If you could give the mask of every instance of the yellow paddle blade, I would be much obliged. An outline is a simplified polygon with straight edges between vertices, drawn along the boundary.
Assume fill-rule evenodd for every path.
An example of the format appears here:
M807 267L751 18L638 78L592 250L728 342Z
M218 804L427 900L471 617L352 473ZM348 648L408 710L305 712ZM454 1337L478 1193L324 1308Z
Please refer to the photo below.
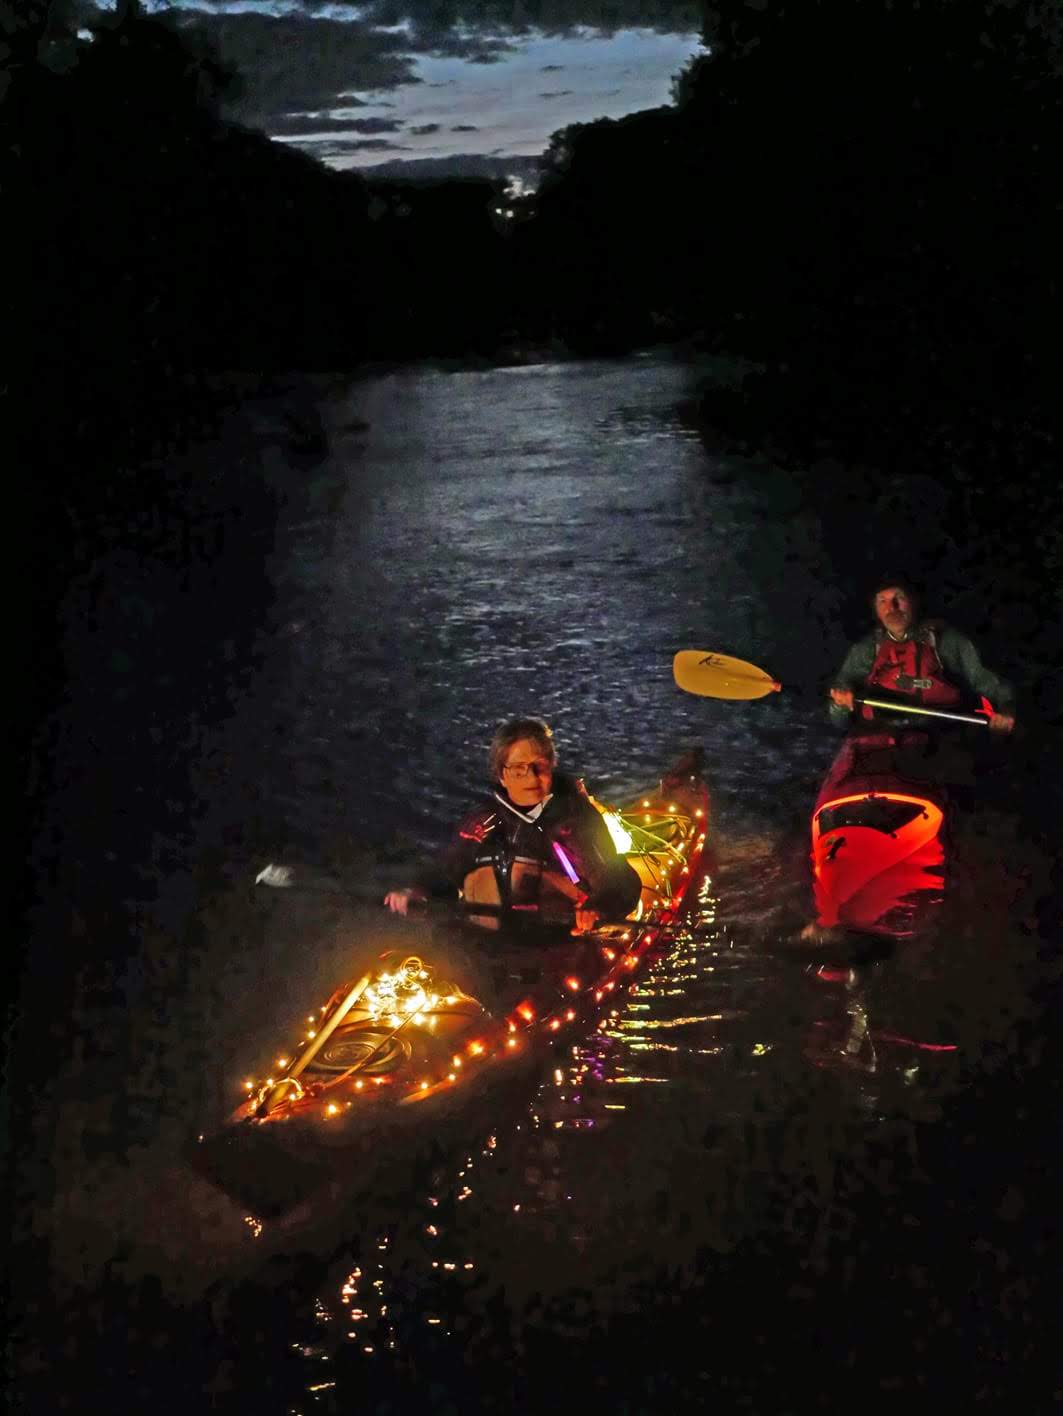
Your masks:
M728 655L698 650L683 650L675 655L673 670L676 683L682 689L693 694L727 700L752 700L781 689L781 685L761 668Z

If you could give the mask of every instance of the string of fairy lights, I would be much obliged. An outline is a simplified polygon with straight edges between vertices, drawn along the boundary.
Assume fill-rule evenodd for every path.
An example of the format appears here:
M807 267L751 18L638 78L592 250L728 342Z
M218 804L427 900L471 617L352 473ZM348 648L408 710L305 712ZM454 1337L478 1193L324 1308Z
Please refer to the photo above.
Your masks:
M246 1097L232 1120L262 1123L298 1115L333 1123L375 1096L388 1095L404 1107L448 1091L485 1064L517 1054L535 1036L561 1034L626 983L674 917L703 850L707 832L707 803L683 806L646 797L622 813L595 802L617 847L638 871L643 887L638 909L629 921L596 928L597 962L590 965L591 978L570 974L547 997L528 995L500 1020L490 1018L476 1000L435 977L430 966L413 954L394 967L383 969L351 990L339 989L316 1014L310 1014L299 1050L276 1058L276 1072L262 1080L251 1077L242 1082ZM356 1051L350 1065L323 1076L322 1043L332 1028ZM432 1062L415 1064L407 1038L416 1037L423 1053L435 1034L436 1055L455 1028L463 1035ZM366 1040L360 1052L356 1046L359 1036Z
M404 1347L411 1323L424 1325L444 1338L455 1334L454 1312L463 1310L480 1266L468 1244L468 1231L459 1221L456 1207L482 1193L475 1177L495 1159L498 1136L492 1133L446 1178L438 1174L409 1235L413 1245L402 1262L432 1274L432 1285L413 1311L401 1295L397 1317L392 1298L409 1292L408 1268L390 1272L388 1235L381 1235L363 1254L338 1283L328 1309L318 1303L317 1322L333 1324L342 1347L356 1352L358 1360L375 1362ZM617 1058L607 1059L617 1043L626 1044L623 1021L637 996L687 991L681 981L691 977L691 968L719 943L715 927L716 887L706 873L687 900L682 919L669 931L667 954L655 953L644 983L638 983L626 1004L616 996L601 1014L591 1037L566 1048L513 1129L544 1137L535 1154L544 1169L524 1172L533 1193L508 1196L508 1207L517 1223L533 1214L552 1213L558 1204L572 1200L552 1137L559 1131L591 1131L609 1124L607 1113L626 1110L623 1103L603 1101L600 1086L618 1081ZM569 1239L578 1249L590 1241L579 1219ZM307 1392L314 1395L336 1384L315 1377L308 1378ZM327 1361L326 1347L318 1345L305 1349L304 1356ZM327 1348L338 1357L339 1345ZM332 1374L346 1376L347 1367Z
M617 1000L602 1014L592 1037L565 1051L514 1129L514 1137L524 1129L544 1138L535 1153L544 1169L522 1172L533 1193L508 1196L507 1207L515 1222L524 1222L534 1214L550 1213L575 1197L566 1191L565 1173L549 1138L559 1132L593 1132L609 1122L602 1114L627 1109L623 1104L601 1100L601 1087L615 1082L623 1072L622 1058L608 1054L631 1045L623 1031L624 1021L641 997L685 992L692 964L701 963L720 943L713 925L716 905L715 885L709 879L689 902L682 926L670 933L668 954L658 955L625 1004ZM446 1182L439 1176L434 1187L447 1192L445 1213L440 1192L423 1196L424 1207L410 1235L416 1242L404 1261L431 1274L432 1283L414 1312L403 1308L406 1324L419 1322L446 1337L455 1334L454 1314L463 1310L480 1267L468 1243L469 1231L458 1219L455 1207L473 1198L478 1167L495 1159L498 1135L490 1134L477 1152L468 1154ZM408 1327L397 1328L390 1291L410 1283L389 1271L387 1235L381 1235L375 1246L381 1252L352 1265L338 1284L330 1309L314 1313L319 1323L333 1322L343 1346L353 1350L361 1360L375 1361L397 1352L408 1335ZM577 1249L589 1242L579 1219L568 1238ZM306 1390L313 1395L324 1389L319 1379L311 1379ZM322 1360L326 1349L316 1345L304 1355Z

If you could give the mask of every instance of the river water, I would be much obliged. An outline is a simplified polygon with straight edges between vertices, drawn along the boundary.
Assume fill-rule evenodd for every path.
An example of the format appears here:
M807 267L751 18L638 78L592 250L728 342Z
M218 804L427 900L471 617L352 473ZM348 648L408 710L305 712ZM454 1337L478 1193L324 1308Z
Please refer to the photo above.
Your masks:
M779 1326L814 1332L826 1293L847 1354L849 1306L904 1287L909 1342L939 1294L942 1314L979 1295L891 1377L896 1391L988 1336L1002 1292L1012 1293L997 1341L1004 1350L1035 1303L1003 1259L1032 1181L993 1171L987 1257L973 1258L970 1210L942 1225L941 1189L957 1155L987 1175L1001 1150L996 1138L969 1136L972 1100L1042 1046L1046 955L1037 925L1051 859L1006 792L961 837L945 899L926 932L861 968L796 942L811 913L806 862L809 807L838 743L825 721L823 687L861 621L859 559L800 481L774 467L713 451L681 414L694 386L687 365L656 357L484 371L405 370L377 376L322 395L329 454L311 467L295 463L268 399L239 408L219 440L184 455L194 472L243 458L246 493L216 493L199 543L150 556L117 544L80 574L66 603L68 694L47 730L55 786L41 860L49 873L21 1014L38 1050L28 1213L52 1283L25 1326L27 1405L49 1410L65 1387L49 1353L136 1398L167 1392L186 1409L333 1410L418 1399L437 1409L541 1409L578 1393L654 1411L767 1382ZM691 744L706 748L716 856L706 917L643 977L595 1036L549 1071L517 1111L478 1117L465 1155L398 1191L302 1228L261 1226L187 1169L181 1147L237 1096L241 1073L345 975L354 946L423 936L369 906L254 889L254 875L269 859L326 868L368 898L398 882L478 792L493 725L518 712L551 721L563 760L606 799L639 790ZM674 652L692 646L735 654L768 667L787 691L750 704L684 696L670 676ZM908 551L949 590L962 583L963 556L912 536L910 506L867 530L858 488L849 507L869 567ZM1000 631L972 599L953 593L972 631ZM44 1022L57 973L72 1025ZM575 1338L588 1356L568 1388L563 1345Z

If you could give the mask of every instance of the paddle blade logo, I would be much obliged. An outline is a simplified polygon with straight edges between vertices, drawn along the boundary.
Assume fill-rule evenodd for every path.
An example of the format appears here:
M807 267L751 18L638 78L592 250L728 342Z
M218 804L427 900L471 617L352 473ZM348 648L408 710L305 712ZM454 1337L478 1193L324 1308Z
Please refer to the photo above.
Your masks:
M676 654L673 669L676 683L682 690L702 696L734 700L747 700L759 698L779 689L780 685L761 669L754 665L724 654L695 650L684 650Z

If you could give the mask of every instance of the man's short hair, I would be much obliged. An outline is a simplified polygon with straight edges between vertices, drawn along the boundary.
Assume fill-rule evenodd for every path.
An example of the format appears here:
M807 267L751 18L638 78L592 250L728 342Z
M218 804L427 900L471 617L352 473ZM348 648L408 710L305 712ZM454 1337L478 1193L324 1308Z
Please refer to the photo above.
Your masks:
M902 590L911 602L914 609L919 606L921 599L918 589L908 577L902 574L886 574L878 577L873 581L868 593L868 602L873 612L876 607L877 596L885 589L894 588Z

